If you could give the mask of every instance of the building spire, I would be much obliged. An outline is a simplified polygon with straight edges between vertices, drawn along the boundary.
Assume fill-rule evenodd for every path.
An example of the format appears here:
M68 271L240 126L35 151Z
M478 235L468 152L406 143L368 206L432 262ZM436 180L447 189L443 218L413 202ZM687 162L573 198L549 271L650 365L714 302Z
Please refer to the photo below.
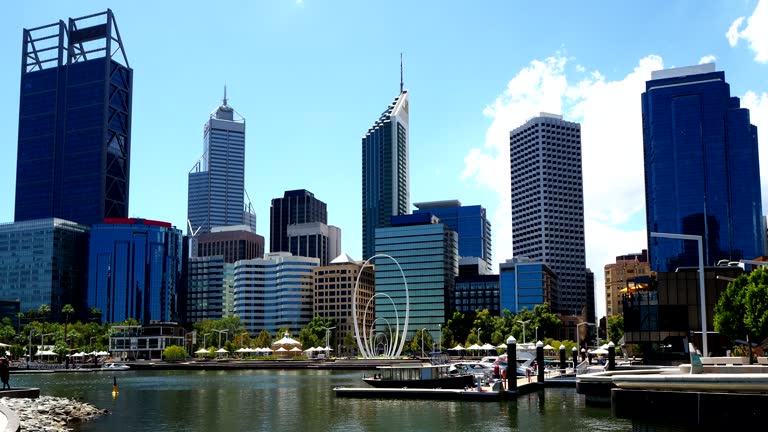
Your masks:
M403 68L402 51L400 54L400 93L402 93L404 88L403 73Z
M223 105L226 106L227 104L227 92L226 83L224 86L224 90Z

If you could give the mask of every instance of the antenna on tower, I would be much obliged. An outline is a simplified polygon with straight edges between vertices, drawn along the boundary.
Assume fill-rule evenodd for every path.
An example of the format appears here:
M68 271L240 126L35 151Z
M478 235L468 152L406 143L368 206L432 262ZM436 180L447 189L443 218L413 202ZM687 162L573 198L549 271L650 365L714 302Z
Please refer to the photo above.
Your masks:
M227 92L226 83L224 86L224 90L223 105L227 106Z
M402 93L404 88L403 75L403 62L402 51L400 54L400 93Z

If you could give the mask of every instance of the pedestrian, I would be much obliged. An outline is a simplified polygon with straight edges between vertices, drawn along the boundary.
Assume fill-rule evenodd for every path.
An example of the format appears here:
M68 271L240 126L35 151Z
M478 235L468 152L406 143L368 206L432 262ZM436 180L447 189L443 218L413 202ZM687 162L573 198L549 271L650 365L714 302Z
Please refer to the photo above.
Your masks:
M0 379L3 385L2 388L3 390L7 389L11 389L9 384L10 370L9 360L5 357L1 357L0 360Z

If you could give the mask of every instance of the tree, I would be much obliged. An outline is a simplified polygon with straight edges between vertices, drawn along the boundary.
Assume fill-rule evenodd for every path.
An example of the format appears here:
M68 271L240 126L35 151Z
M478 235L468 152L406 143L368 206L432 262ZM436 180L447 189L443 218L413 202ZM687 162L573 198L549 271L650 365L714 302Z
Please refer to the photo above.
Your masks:
M101 322L102 314L101 310L98 308L94 306L95 307L90 307L89 312L89 321L96 322Z
M175 361L182 360L186 359L188 355L185 349L180 346L172 345L165 348L163 352L163 356L166 361Z
M260 333L256 336L255 343L256 347L260 347L262 348L266 347L269 348L272 342L272 337L266 329L262 329Z
M607 318L607 331L609 340L618 342L622 338L624 334L624 322L623 315L612 315Z
M67 345L69 345L68 343L67 334L67 330L68 322L70 314L74 314L75 310L71 304L67 304L62 307L61 313L65 314L64 336L64 340Z
M50 306L46 304L41 304L38 309L38 312L41 318L44 319L50 314L51 310Z
M714 326L716 331L732 339L746 337L749 350L750 363L752 363L751 340L761 341L768 336L768 271L763 266L747 274L740 275L736 280L730 282L725 291L720 297L715 307Z
M425 355L431 351L433 340L429 332L422 328L415 332L413 338L410 342L409 346L410 350L414 353L422 354L422 347Z

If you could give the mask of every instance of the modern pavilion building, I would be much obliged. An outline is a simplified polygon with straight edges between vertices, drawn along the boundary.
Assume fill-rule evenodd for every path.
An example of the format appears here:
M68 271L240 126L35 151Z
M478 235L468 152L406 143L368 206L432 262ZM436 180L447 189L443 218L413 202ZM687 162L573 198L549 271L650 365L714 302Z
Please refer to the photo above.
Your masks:
M128 216L131 139L131 118L133 71L129 65L113 13L108 9L101 13L23 30L15 206L15 221L58 218L86 225L99 224L106 218L119 218Z

